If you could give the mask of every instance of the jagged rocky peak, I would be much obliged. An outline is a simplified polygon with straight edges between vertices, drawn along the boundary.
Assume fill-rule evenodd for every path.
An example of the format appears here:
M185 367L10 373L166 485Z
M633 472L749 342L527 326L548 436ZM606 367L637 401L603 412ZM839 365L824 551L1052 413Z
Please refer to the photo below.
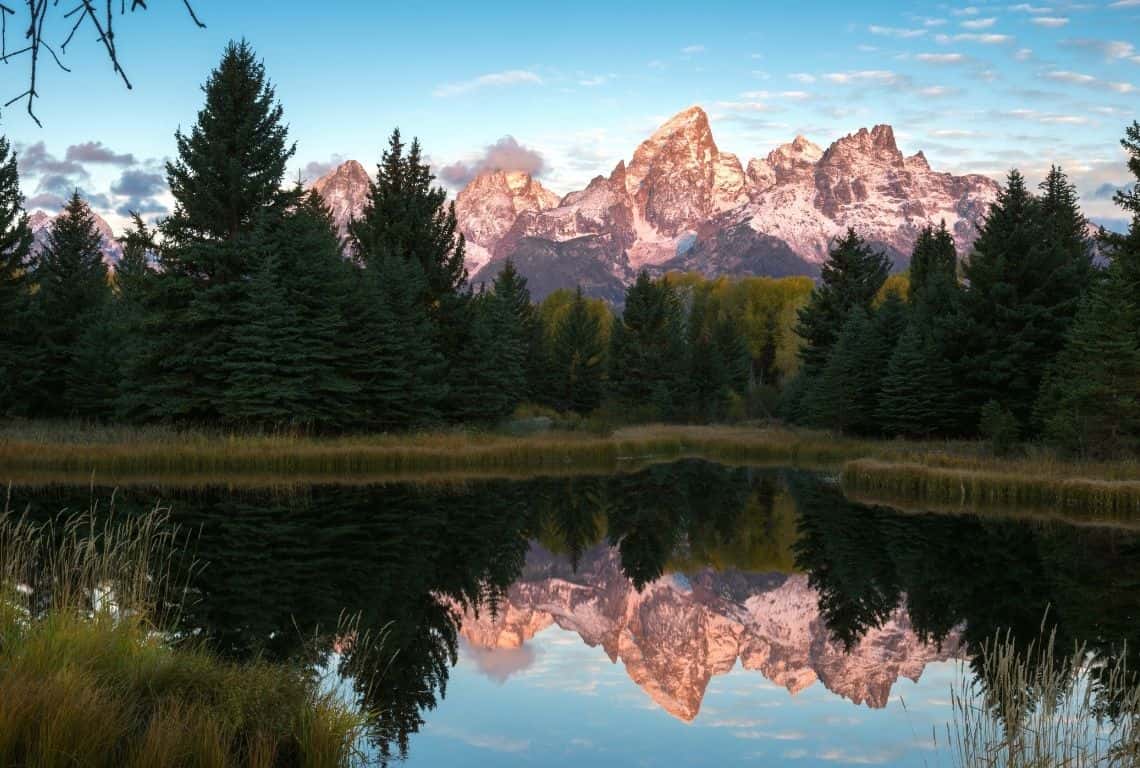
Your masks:
M561 198L527 173L514 170L492 170L480 174L466 185L457 195L455 203L460 229L467 241L467 265L469 273L473 274L493 258L495 248L523 213L544 211L558 206Z
M28 215L28 224L33 236L33 252L39 252L45 247L55 222L63 213L53 215L41 210L35 210ZM111 226L99 214L92 210L91 213L97 228L101 235L103 260L109 267L113 268L122 256L122 248L115 236Z
M348 222L354 217L359 216L367 203L370 187L370 176L363 166L355 160L348 160L314 182L311 187L319 193L330 209L334 220L342 236L346 235Z
M897 145L893 129L889 124L878 124L869 131L864 127L835 141L822 156L821 163L825 164L874 161L901 166L905 160Z

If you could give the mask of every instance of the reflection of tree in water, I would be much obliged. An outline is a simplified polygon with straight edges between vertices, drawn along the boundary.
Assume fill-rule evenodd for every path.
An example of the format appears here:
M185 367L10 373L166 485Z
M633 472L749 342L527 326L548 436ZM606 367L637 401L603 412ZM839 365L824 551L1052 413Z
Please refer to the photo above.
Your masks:
M955 627L962 627L967 647L976 653L997 638L1010 638L1023 652L1044 633L1055 632L1061 657L1080 642L1108 661L1127 651L1129 668L1135 668L1140 633L1140 536L1127 531L961 515L911 514L846 501L840 489L805 474L790 474L787 482L798 507L800 535L796 545L796 562L819 592L821 611L835 637L849 644L858 640L869 628L879 626L887 613L905 596L910 621L919 636L938 643ZM974 670L982 669L981 658L973 659Z
M409 740L444 694L456 658L459 614L466 609L492 611L523 568L529 541L536 539L576 564L587 549L605 541L619 549L623 571L639 589L664 573L712 567L757 572L803 570L819 593L821 612L836 637L850 644L884 621L906 595L911 622L920 636L936 643L961 624L973 649L1008 628L1018 640L1035 637L1047 605L1062 649L1079 638L1110 654L1124 638L1139 644L1140 548L1137 537L1108 531L985 520L968 516L911 515L848 502L838 489L806 474L787 473L788 494L778 473L684 461L615 477L474 482L455 487L391 485L362 487L318 486L299 492L231 492L222 488L172 494L144 488L117 494L118 514L149 510L159 496L172 505L174 521L197 533L197 559L206 565L193 580L196 596L183 613L184 630L197 630L226 655L309 662L329 660L343 617L357 614L360 633L384 638L382 643L351 645L340 658L340 671L351 677L360 701L382 715L375 737L381 757L406 754ZM89 490L16 492L15 509L31 499L38 514L90 507Z

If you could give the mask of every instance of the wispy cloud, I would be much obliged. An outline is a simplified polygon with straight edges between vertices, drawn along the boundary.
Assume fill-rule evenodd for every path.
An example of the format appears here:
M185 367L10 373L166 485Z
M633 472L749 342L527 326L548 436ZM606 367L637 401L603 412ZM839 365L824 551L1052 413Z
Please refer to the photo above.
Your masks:
M999 113L1000 116L1028 120L1048 125L1087 125L1090 121L1088 117L1081 115L1069 115L1050 113L1043 113L1030 109L1015 109Z
M1077 38L1062 41L1061 46L1080 48L1101 54L1105 58L1111 60L1128 60L1140 65L1140 55L1133 44L1123 41Z
M989 17L987 18L971 19L962 21L960 24L964 29L975 30L987 29L995 25L997 21L996 17Z
M1035 14L1047 14L1052 12L1052 8L1045 6L1036 6L1025 3L1009 6L1008 11Z
M1086 86L1102 90L1109 90L1116 93L1124 94L1133 92L1137 89L1131 83L1102 80L1092 75L1063 70L1047 71L1043 76L1047 79L1057 82Z
M438 87L434 90L434 95L444 97L464 94L490 87L500 87L525 84L538 85L544 84L542 78L532 71L516 69L482 75L469 80L445 84Z
M884 85L889 85L901 82L903 78L896 73L886 70L857 70L853 71L828 73L821 76L827 81L842 85L864 83L872 83Z
M919 53L914 58L921 62L935 64L956 64L965 62L968 58L960 53Z
M816 76L806 73L793 73L789 75L789 79L803 83L808 84L816 82Z
M936 42L942 44L946 44L957 41L972 42L990 45L998 45L1012 43L1014 38L1009 35L994 33L960 33L952 35L940 34L935 37Z
M681 48L681 53L687 55L692 55L706 52L705 46L700 44L693 44Z
M1031 23L1040 26L1048 28L1059 28L1068 24L1070 20L1066 17L1040 16L1031 19Z
M906 39L920 37L927 34L927 30L923 28L903 28L874 25L870 25L868 29L874 35Z

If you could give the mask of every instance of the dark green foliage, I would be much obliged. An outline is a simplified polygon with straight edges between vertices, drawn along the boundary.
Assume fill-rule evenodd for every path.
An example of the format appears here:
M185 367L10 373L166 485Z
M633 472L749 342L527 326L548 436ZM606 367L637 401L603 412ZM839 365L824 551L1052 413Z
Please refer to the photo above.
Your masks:
M611 384L618 401L631 408L645 408L647 404L651 405L659 418L669 419L677 416L678 400L685 386L684 378L688 362L684 350L685 339L683 310L676 290L664 280L652 280L644 270L626 292L626 303L621 317L615 324L611 339Z
M370 188L369 199L359 219L352 222L349 228L351 242L358 258L365 264L377 263L387 257L418 261L425 279L423 301L433 316L443 310L442 302L461 293L466 283L467 275L464 266L464 239L457 231L454 205L446 203L447 192L441 187L431 185L434 178L427 163L423 161L418 140L414 139L407 152L397 128L390 136L388 148L383 154Z
M351 412L361 428L399 430L430 425L440 420L442 406L449 391L443 358L438 352L431 323L421 300L425 280L418 263L390 257L356 273L356 285L348 312L351 328L347 346L351 351L350 376L357 393L352 399L358 406Z
M845 235L834 242L822 270L820 285L813 291L808 305L799 311L799 321L796 331L805 342L800 352L805 375L812 377L818 376L826 366L829 354L850 314L857 306L867 310L886 279L890 266L889 257L873 250L852 228Z
M26 326L29 307L29 281L28 270L32 236L23 207L23 196L20 190L16 158L6 137L0 136L0 416L20 411L27 395L25 367L28 363Z
M1054 168L1042 185L1043 195L1038 199L1029 192L1019 172L1012 171L988 217L964 270L968 285L963 297L960 333L966 344L960 368L966 386L969 410L977 413L983 403L994 400L1004 405L1021 424L1027 424L1049 360L1060 348L1090 276L1090 251L1074 190L1060 170Z
M1052 367L1044 383L1038 409L1048 437L1066 450L1084 457L1114 457L1135 449L1140 430L1140 311L1136 299L1137 286L1127 283L1119 266L1114 265L1103 280L1091 290L1076 319L1065 346Z
M494 280L488 300L494 304L493 317L494 322L491 355L497 365L498 389L510 405L509 412L528 395L528 359L534 339L533 328L537 321L525 278L518 273L512 261L508 260Z
M941 280L956 282L957 276L957 254L953 238L943 220L938 230L929 225L923 229L916 242L910 263L909 300L913 305L921 300L931 284Z
M177 204L172 215L162 223L163 245L158 254L159 271L147 295L144 336L138 341L135 375L124 379L123 411L138 419L214 423L222 420L232 362L242 355L237 330L246 320L247 301L266 300L247 295L255 274L264 261L260 236L270 228L266 220L281 217L296 203L296 192L281 191L285 166L295 150L287 141L283 115L262 66L247 43L231 43L204 87L205 103L189 136L177 133L178 159L167 166L168 179Z
M980 413L979 430L980 434L988 440L994 454L998 456L1004 456L1009 454L1021 434L1021 426L1016 416L1011 411L996 400L990 400L982 408Z
M164 234L176 242L230 242L253 231L264 209L278 199L286 165L296 148L288 143L282 108L276 101L274 90L248 42L231 42L204 86L205 104L188 136L177 131L178 160L167 164L168 183L177 202L173 215L164 224ZM240 250L204 249L182 252L180 262L183 271L204 277L211 282L223 282L249 275L248 265Z
M955 387L952 368L944 359L936 342L921 321L911 320L891 356L881 387L878 411L881 428L886 434L914 437L925 437L952 433L957 422L956 415L952 410Z
M601 328L597 317L590 310L579 286L568 313L555 330L550 356L552 389L551 398L557 408L584 414L596 409L602 400L605 350L602 343Z
M51 416L90 415L106 415L101 394L95 402L84 400L91 392L77 390L69 386L81 374L74 367L85 337L107 339L106 334L94 331L92 327L107 321L106 305L111 301L111 289L102 252L102 238L90 209L76 191L55 221L43 251L34 266L33 277L38 287L34 302L31 324L39 347L38 376L36 380L34 413Z

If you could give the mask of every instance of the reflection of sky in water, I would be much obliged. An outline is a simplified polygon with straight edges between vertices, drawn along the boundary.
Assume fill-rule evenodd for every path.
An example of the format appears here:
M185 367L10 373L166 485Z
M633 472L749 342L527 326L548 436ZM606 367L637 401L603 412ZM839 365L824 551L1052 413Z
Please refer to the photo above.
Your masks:
M806 766L866 765L949 766L948 756L933 751L933 732L944 745L950 690L956 675L954 662L928 664L918 684L900 678L885 711L859 707L831 693L818 682L795 696L738 665L728 674L711 678L698 718L688 725L660 709L626 674L621 663L611 664L601 649L586 646L576 634L553 627L538 634L520 650L486 651L464 645L448 686L447 697L427 716L424 731L412 738L409 763L414 766L505 766L518 765L615 766L762 765L783 764Z

